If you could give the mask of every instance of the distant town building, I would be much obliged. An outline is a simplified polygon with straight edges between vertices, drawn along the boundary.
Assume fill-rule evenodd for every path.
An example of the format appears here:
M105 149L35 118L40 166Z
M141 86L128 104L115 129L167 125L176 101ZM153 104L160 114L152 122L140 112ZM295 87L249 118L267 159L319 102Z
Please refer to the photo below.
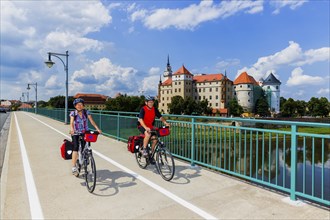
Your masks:
M227 78L227 74L218 73L214 74L192 74L183 64L174 74L168 58L166 68L163 74L164 78L164 82L160 79L158 86L158 92L159 110L164 113L169 113L168 104L170 104L172 96L180 96L184 98L190 97L197 101L201 101L207 99L209 103L209 107L213 108L213 114L218 113L223 116L228 116L228 104L231 99L236 98L238 102L243 108L245 112L249 114L254 112L255 104L257 100L261 95L264 89L271 111L278 113L279 111L280 87L281 82L271 73L265 80L261 79L259 83L251 76L244 72L239 75L234 81L234 82Z
M97 94L88 94L78 93L73 97L76 98L80 98L84 99L85 103L85 108L90 110L93 109L97 109L102 110L106 108L105 102L107 101L108 97L103 95Z
M6 108L7 108L11 107L12 103L8 100L4 100L6 101L1 101L1 102L0 106Z

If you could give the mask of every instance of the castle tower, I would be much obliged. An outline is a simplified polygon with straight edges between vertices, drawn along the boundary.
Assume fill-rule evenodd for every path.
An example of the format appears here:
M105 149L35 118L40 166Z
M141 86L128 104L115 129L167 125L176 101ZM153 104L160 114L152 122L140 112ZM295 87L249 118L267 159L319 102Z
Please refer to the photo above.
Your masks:
M243 72L236 78L233 84L234 84L234 98L235 96L238 102L243 108L245 112L253 112L255 104L255 92L254 90L255 86L258 86L258 84L253 77L249 75L245 72Z
M265 92L270 109L271 112L275 113L279 113L280 111L280 87L281 83L271 72L268 77L264 80L263 79L262 88Z
M172 77L172 70L169 60L169 56L168 54L167 64L166 69L165 69L163 74L164 78L164 82L165 81L170 78Z
M184 65L182 65L182 67L177 70L173 75L172 77L173 93L174 94L182 96L184 99L188 97L192 97L193 95L193 74L192 74L186 69Z

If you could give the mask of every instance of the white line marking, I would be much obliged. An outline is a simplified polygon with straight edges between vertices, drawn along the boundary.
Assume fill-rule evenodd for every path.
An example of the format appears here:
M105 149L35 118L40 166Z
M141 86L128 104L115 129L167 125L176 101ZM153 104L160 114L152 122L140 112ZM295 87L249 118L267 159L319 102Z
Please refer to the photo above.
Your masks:
M27 154L26 148L23 140L21 131L18 122L16 115L16 113L14 113L15 117L15 120L17 128L18 135L20 146L22 159L24 170L25 177L28 194L30 210L31 215L31 219L44 219L43 213L41 207L38 195L33 177L32 171L30 165Z
M194 205L181 198L167 190L156 184L144 177L138 174L124 166L104 155L93 149L94 154L98 155L101 158L107 161L122 170L138 179L166 196L185 207L192 211L200 216L205 219L217 219L217 218L211 215ZM49 125L34 117L28 114L27 115L29 116L43 124L59 133L68 138L72 138Z

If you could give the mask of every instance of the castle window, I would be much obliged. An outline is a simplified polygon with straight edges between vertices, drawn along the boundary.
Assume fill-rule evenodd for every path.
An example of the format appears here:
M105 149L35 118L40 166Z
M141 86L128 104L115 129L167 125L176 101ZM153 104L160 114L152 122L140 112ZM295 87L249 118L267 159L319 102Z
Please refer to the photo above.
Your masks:
M175 89L175 94L177 91L177 89Z
M181 92L181 88L179 88L179 92Z
M212 92L212 88L210 88L209 91Z
M197 96L195 96L195 100L197 100Z
M215 99L218 100L218 95L216 95Z
M250 102L250 100L247 101Z
M181 82L178 82L179 85L181 85Z
M201 92L201 88L199 88L199 92Z
M279 88L279 86L276 86L277 91Z
M236 89L236 86L234 86L234 89Z
M250 92L248 92L248 95L250 95Z
M212 100L212 96L209 96L209 99Z
M205 98L205 96L203 96L203 101Z
M205 92L205 88L203 88L203 92Z
M218 92L218 88L216 88L216 92Z
M267 86L268 89L270 89L270 86Z
M167 100L169 100L169 97L167 97Z
M218 107L218 103L215 103L216 107Z
M163 102L164 101L164 97L162 97Z
M250 88L250 85L248 85L248 88Z
M211 85L211 81L209 84Z
M212 106L212 103L210 103L209 106Z
M175 85L177 85L177 82L175 82Z
M199 100L201 100L201 96L199 96Z
M242 88L242 85L240 85L240 88Z

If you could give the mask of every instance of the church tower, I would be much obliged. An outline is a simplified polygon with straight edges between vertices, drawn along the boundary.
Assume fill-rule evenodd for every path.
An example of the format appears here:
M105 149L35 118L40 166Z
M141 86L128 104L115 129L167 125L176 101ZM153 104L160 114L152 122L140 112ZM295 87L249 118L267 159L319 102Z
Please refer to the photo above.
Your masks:
M164 81L168 80L166 79L172 78L172 70L169 60L169 56L168 54L167 64L166 68L163 74L164 77Z

